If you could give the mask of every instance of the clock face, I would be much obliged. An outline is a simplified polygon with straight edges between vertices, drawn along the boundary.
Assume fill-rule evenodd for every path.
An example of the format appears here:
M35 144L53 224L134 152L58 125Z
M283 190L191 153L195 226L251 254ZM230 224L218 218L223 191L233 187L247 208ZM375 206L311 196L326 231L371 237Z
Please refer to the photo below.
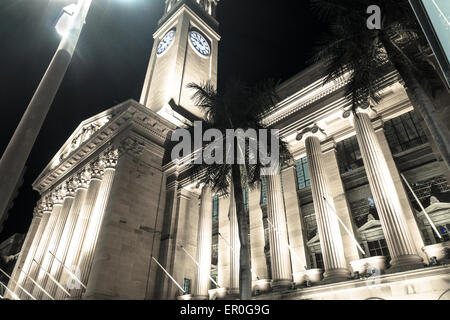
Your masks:
M164 52L165 52L172 42L175 36L175 31L173 30L171 30L163 37L158 46L157 50L157 54L161 54Z
M190 39L192 44L197 51L201 54L205 56L209 56L211 52L210 46L208 42L199 32L195 31L191 31L190 35Z

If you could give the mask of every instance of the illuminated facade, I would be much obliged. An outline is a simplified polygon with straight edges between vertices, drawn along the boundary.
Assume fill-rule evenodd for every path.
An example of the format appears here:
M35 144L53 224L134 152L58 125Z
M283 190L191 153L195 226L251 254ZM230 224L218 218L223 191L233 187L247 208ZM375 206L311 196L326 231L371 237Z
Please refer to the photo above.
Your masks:
M206 299L233 298L239 291L239 239L234 198L215 194L207 187L199 187L190 177L186 167L167 158L166 141L172 131L201 115L189 98L192 93L185 86L190 82L217 81L218 24L214 17L217 0L166 1L166 10L157 32L140 103L127 101L83 122L75 131L32 185L42 195L9 284L9 298L31 299L27 292L36 299ZM320 65L314 65L282 84L278 89L282 101L263 121L280 129L284 139L289 143L295 162L283 168L279 175L265 177L256 190L245 189L245 204L249 214L254 299L445 299L450 277L448 262L450 215L449 172L443 164L423 122L414 111L395 73L387 75L381 103L364 109L360 107L353 116L343 95L346 79L322 85L323 73ZM402 174L420 199L437 229L438 235L402 179Z

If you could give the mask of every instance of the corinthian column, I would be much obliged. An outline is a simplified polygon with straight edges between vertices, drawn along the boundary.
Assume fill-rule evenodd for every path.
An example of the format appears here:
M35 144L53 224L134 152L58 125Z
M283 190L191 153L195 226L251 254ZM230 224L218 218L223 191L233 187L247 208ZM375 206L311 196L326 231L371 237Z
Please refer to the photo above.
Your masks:
M289 249L288 244L288 238L284 203L282 191L280 174L266 176L267 194L267 213L269 224L269 236L271 260L272 272L272 287L275 289L280 289L290 287L292 280L292 273Z
M87 285L89 291L89 285L88 281L93 261L96 246L100 229L103 219L104 214L108 201L115 174L115 168L117 164L119 154L117 149L109 150L103 155L102 159L104 166L104 174L98 195L87 229L81 252L80 260L78 266L80 270L81 282L85 285ZM81 298L82 290L71 290L74 294L72 298Z
M230 225L230 292L232 295L239 294L239 281L240 259L240 243L237 217L236 204L234 196L234 189L233 184L231 184L230 197L229 215Z
M400 201L399 196L397 192L385 158L379 143L377 139L376 134L369 116L370 108L363 109L359 107L354 115L349 111L343 114L347 118L352 117L353 122L372 193L391 257L391 272L406 270L423 266L423 260L417 253L405 220Z
M41 265L51 237L58 216L61 211L63 205L64 197L64 192L62 187L58 187L50 196L51 200L53 203L53 208L39 243L34 256L30 256L30 266L28 274L32 279L37 281L37 277L40 271L39 265ZM27 291L31 292L34 285L28 278L28 282L24 286Z
M84 205L87 193L88 184L90 179L90 168L85 168L75 176L74 181L75 181L76 189L75 197L67 218L60 240L55 252L50 252L56 256L53 260L50 273L57 281L59 281L64 267L65 261L77 220ZM52 281L48 281L46 287L47 292L52 296L56 293L57 285Z
M197 279L194 291L194 295L199 299L208 299L208 293L210 282L211 261L212 249L212 192L210 186L204 186L201 195L201 203L198 227L197 248L197 260L199 264L197 271Z
M65 261L65 265L70 268L73 273L78 277L80 277L80 271L78 267L78 264L89 221L95 205L101 186L102 177L104 173L102 161L95 161L91 166L91 178L87 192L85 203L80 213L74 232L68 253ZM67 272L63 272L60 283L67 286L69 289L76 288L81 285L76 280L72 279ZM63 299L66 294L62 290L58 290L56 297L58 299Z
M339 223L334 208L334 204L330 196L329 188L326 177L322 151L319 136L321 132L319 128L315 126L304 133L305 143L307 158L311 179L311 186L315 212L324 264L325 271L324 275L325 281L329 282L342 281L350 278L350 273L347 269Z
M33 258L43 234L52 210L52 204L47 197L40 203L39 203L35 209L34 216L18 258L13 271L11 278L15 281L23 286L26 285L26 281L30 281L27 276L29 272ZM13 293L17 285L10 281L8 287ZM8 295L8 298L13 298Z
M66 222L68 216L75 196L75 191L76 185L74 179L70 178L63 186L64 192L64 200L63 205L58 215L53 229L51 235L47 248L42 253L42 257L43 259L41 265L42 269L40 269L36 281L41 287L45 288L47 284L47 281L51 281L45 271L50 272L52 264L54 259L50 252L55 253L60 241ZM39 299L43 294L42 290L41 290L36 286L33 291L34 296Z

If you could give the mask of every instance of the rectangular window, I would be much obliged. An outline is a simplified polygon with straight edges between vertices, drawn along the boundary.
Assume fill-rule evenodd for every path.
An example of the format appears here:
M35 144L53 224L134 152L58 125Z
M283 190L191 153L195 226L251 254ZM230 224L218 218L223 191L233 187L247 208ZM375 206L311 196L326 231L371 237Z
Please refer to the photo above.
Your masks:
M184 290L186 295L189 294L191 294L191 280L186 278L184 278L183 286L183 290Z
M296 167L297 175L299 190L303 189L310 186L311 182L310 181L309 169L307 161L306 157L296 161Z
M412 111L390 120L385 123L385 134L392 152L394 154L404 151L423 144L427 143L427 138L418 118L414 111Z
M261 204L266 204L267 202L267 186L266 179L267 178L263 177L261 179Z
M324 267L323 257L321 253L317 253L315 254L316 258L316 262L317 268L321 269L325 268Z
M323 261L323 257L321 253L311 253L310 256L310 264L313 269L323 269L324 267Z
M450 239L450 224L446 224L448 225L436 226L436 227L441 236L443 241L449 241ZM433 233L435 238L438 243L441 241L435 233Z
M356 136L347 139L340 142L336 145L337 155L340 170L341 174L352 171L358 168L363 166L363 162L358 142Z
M379 239L381 240L372 241L368 242L369 252L371 257L376 256L385 256L388 262L390 259L390 255L387 246L386 240L384 239Z
M213 199L213 222L217 222L219 219L219 198L218 196L214 196Z

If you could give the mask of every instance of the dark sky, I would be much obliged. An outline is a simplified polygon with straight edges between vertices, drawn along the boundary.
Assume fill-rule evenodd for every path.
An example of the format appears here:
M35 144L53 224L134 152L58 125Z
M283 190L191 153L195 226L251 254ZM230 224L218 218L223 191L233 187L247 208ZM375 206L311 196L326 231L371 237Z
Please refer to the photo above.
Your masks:
M31 189L31 184L81 121L130 98L139 99L153 42L152 36L157 27L157 22L163 14L164 0L94 0L75 55L28 161L24 182L3 232L0 236L0 242L16 232L26 232L32 219L32 212L39 195ZM285 80L302 70L311 56L312 46L324 28L312 15L307 0L221 0L218 10L221 37L219 59L219 89L228 77L239 77L251 84L267 78ZM3 152L56 49L60 39L53 27L63 6L69 4L71 0L0 0L0 152Z

